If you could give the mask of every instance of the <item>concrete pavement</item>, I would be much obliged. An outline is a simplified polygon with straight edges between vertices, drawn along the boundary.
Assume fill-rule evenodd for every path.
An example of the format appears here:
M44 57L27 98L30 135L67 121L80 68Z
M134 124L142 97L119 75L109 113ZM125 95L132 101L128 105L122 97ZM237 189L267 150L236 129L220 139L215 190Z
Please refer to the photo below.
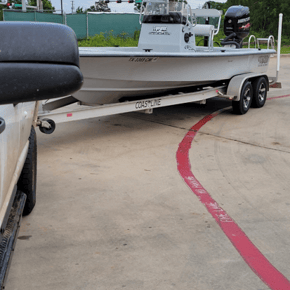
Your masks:
M157 109L152 116L133 113L61 124L52 135L44 135L38 132L38 173L37 204L32 214L23 220L8 280L7 289L87 289L176 289L180 290L191 289L205 290L210 289L256 290L269 289L246 264L212 217L184 182L177 171L176 156L178 145L191 127L205 116L217 110L232 105L228 100L211 99L205 107L192 104ZM211 195L228 213L276 268L290 280L290 229L289 225L290 213L290 136L290 98L268 100L263 109L251 109L245 116L236 116L227 110L202 127L194 140L189 154L192 172ZM270 91L269 97L290 94L289 72L290 68L290 58L282 58L280 76L284 88ZM276 59L272 58L270 69L274 72Z

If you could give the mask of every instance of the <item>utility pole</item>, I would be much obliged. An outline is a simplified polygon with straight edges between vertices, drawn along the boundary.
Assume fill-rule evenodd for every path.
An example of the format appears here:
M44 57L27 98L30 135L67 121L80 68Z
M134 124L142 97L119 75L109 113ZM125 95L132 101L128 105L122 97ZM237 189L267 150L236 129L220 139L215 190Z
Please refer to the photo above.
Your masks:
M26 8L26 0L22 0L22 12L26 12L27 11Z
M63 16L63 0L61 0L61 13Z
M74 1L70 1L72 2L72 9L71 7L72 11L72 15L73 13L74 7L73 2L74 4Z
M43 11L43 4L42 0L37 0L37 11Z

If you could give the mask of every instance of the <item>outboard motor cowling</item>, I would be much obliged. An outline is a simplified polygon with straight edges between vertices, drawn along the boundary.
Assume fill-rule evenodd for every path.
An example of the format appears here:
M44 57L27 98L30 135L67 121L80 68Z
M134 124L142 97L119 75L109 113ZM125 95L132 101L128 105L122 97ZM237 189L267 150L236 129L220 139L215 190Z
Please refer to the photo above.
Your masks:
M225 15L224 26L224 32L227 37L226 38L222 43L222 45L229 45L234 44L237 48L241 48L242 46L243 39L247 37L249 35L250 29L250 12L248 7L242 6L231 6L227 11Z

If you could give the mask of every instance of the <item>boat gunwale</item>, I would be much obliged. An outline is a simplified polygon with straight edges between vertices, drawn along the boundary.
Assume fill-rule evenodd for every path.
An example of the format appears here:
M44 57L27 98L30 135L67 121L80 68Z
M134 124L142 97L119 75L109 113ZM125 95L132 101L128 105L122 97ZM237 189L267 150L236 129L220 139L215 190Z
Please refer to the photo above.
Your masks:
M227 51L221 52L223 51L217 52L196 52L192 53L176 52L159 52L151 53L145 52L147 53L141 52L123 52L125 51L120 52L114 51L114 53L105 51L101 52L82 51L80 48L79 53L79 57L129 57L129 58L133 57L152 58L156 57L161 58L165 58L169 57L174 58L197 58L220 57L237 57L253 55L273 55L277 52L273 49L269 49L250 51L249 50L241 52L242 51L236 52Z

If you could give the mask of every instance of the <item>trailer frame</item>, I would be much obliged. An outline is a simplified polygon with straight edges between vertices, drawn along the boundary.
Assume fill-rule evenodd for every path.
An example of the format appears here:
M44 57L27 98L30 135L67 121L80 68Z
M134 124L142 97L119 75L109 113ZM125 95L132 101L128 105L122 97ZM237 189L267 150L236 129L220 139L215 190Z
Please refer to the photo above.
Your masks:
M197 88L197 91L187 93L181 92L174 94L145 99L139 99L132 101L125 101L117 103L92 106L87 105L80 102L72 96L69 96L46 103L40 104L36 124L40 127L40 131L46 134L50 134L54 132L57 123L63 123L93 118L113 115L132 112L141 112L149 114L153 113L153 109L170 106L194 102L196 103L205 104L207 99L215 97L225 98L231 100L236 103L241 101L241 93L244 83L248 81L252 82L261 77L265 77L267 81L267 91L269 90L270 84L275 82L277 78L269 78L265 73L247 73L235 76L230 80L223 83L218 86L209 86ZM78 107L69 108L68 106L77 102ZM55 111L55 110L68 107L67 109Z

